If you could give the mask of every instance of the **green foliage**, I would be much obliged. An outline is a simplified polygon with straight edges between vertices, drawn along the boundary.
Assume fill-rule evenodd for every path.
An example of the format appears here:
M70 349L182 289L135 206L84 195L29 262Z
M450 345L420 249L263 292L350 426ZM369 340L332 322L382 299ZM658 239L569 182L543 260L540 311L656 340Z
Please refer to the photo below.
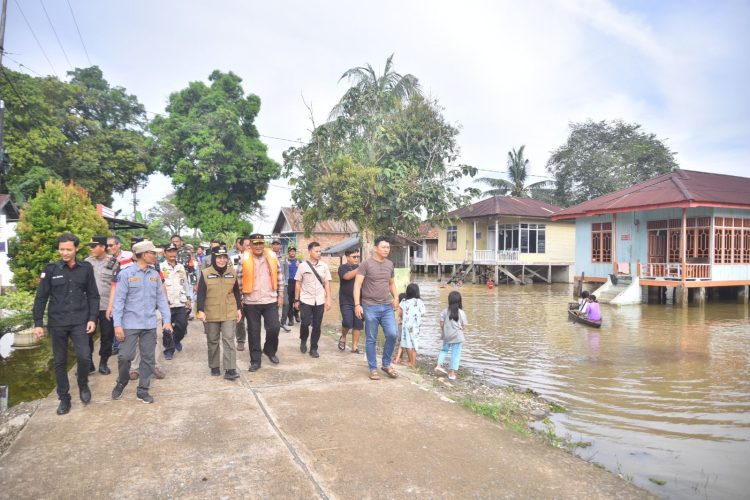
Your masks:
M157 202L156 206L150 209L146 219L149 224L149 228L154 223L158 224L167 235L167 239L173 234L179 234L188 228L187 223L186 215L178 208L174 204L174 196L171 195Z
M402 76L393 72L391 55L382 76L376 75L370 66L348 70L342 78L350 78L355 82L331 113L332 120L314 129L310 142L304 146L290 149L284 153L284 171L293 187L292 198L296 206L303 210L305 231L310 231L317 222L328 219L354 221L365 234L415 234L423 216L433 220L443 219L451 209L468 202L475 189L465 193L458 188L462 176L475 175L477 169L456 163L459 153L457 142L458 129L446 121L438 104L420 96L417 79L411 75Z
M103 235L108 233L107 223L97 212L85 191L80 187L72 184L67 185L57 180L49 180L41 191L25 207L21 212L16 231L17 236L10 241L9 258L9 265L14 275L12 280L19 290L34 291L38 285L40 274L46 264L59 259L56 240L63 232L71 232L81 240L78 259L84 259L89 251L85 245L95 234Z
M525 144L517 150L513 149L508 154L507 164L509 180L485 177L479 178L476 181L491 187L483 192L485 196L508 195L523 198L529 198L544 199L546 194L550 191L554 184L550 181L541 181L526 185L526 180L528 176L527 172L529 160L524 157Z
M0 314L0 332L4 332L31 327L33 324L32 311L34 299L34 294L28 291L22 290L12 291L0 296L0 311L4 311L4 314Z
M467 408L473 412L501 423L508 429L523 435L529 435L531 434L526 421L516 403L512 399L483 402L467 399L463 400L463 406Z
M158 116L151 122L151 130L155 136L158 155L158 169L171 177L175 190L174 205L185 213L189 226L200 228L206 236L226 231L251 232L252 226L246 219L257 211L266 194L269 182L280 174L280 166L267 156L267 148L261 141L254 123L260 109L260 98L252 93L245 98L240 78L234 74L215 71L209 76L210 86L200 82L191 82L187 88L171 94L166 116Z
M95 203L111 204L113 192L122 192L145 179L154 170L150 160L149 146L144 134L145 110L134 95L128 95L122 87L110 87L98 66L70 71L70 82L63 82L53 77L37 78L3 68L0 90L6 102L5 125L5 143L12 165L5 182L16 201L23 202L31 198L47 179L55 178L75 182L86 189Z
M605 121L597 122L590 121L570 124L571 131L566 143L555 150L547 164L548 171L554 176L556 185L555 196L558 204L565 206L573 205L632 185L671 171L678 168L673 152L653 134L642 131L640 125L618 121L609 122Z

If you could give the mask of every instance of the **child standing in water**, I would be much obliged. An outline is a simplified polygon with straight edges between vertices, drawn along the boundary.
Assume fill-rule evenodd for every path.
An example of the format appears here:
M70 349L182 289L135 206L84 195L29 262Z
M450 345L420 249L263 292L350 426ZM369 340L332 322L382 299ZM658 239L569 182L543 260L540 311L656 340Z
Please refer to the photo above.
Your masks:
M416 367L416 355L418 348L418 339L422 321L422 317L425 311L425 305L421 299L418 284L412 283L407 286L405 296L400 302L400 308L402 316L401 337L400 346L396 358L399 363L402 355L402 349L406 349L408 360L408 366L412 368Z
M450 370L447 377L451 380L456 380L456 372L459 366L462 344L464 341L464 329L468 322L467 318L462 308L462 298L460 292L454 291L448 295L448 308L442 311L440 317L441 336L443 341L443 347L439 353L435 371L441 373L446 373L442 365L450 348L452 351L451 355Z

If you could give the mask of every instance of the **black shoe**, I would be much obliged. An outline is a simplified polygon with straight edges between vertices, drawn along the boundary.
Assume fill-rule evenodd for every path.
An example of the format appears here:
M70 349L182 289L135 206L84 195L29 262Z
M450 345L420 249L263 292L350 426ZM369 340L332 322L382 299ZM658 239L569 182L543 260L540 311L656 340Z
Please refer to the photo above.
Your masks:
M164 359L167 360L172 360L174 355L173 354L172 352L165 352L164 355Z
M260 363L251 363L249 369L250 372L254 372L260 369L261 367Z
M112 355L114 356L119 354L119 347L113 347L112 351Z
M301 340L300 345L300 352L302 353L306 353L307 351L306 340Z
M109 375L111 372L110 368L107 365L107 360L102 358L100 362L99 368L98 370L100 374L105 375Z
M300 317L298 313L295 313L294 318L297 323L301 323Z
M310 352L310 356L314 358L319 358L319 355L317 349L311 349Z
M90 360L89 373L95 373L97 370L95 365L93 361L94 360Z
M224 379L231 380L233 380L238 378L241 376L237 373L236 369L229 369L231 370L226 370L224 375Z
M280 324L282 325L280 325L283 330L288 333L289 332L292 330L289 327L283 323Z
M211 372L210 372L212 376L219 376L220 374L220 368L218 367L214 367L216 368L211 368Z
M71 402L70 398L64 398L66 399L61 399L58 407L56 411L57 415L63 415L68 414L71 408Z
M80 398L82 402L84 405L88 404L91 400L91 393L89 388L88 385L84 385L83 387L79 388Z
M141 400L142 402L146 404L150 404L154 403L154 397L150 396L148 392L144 391L138 391L136 397L137 395L137 399Z
M125 385L118 382L113 390L111 395L113 400L117 400L120 398L125 387Z
M181 352L183 347L181 343L182 342L175 342L175 348L177 352Z
M274 364L279 364L279 360L277 356L275 355L271 355L267 354L268 357L270 361Z

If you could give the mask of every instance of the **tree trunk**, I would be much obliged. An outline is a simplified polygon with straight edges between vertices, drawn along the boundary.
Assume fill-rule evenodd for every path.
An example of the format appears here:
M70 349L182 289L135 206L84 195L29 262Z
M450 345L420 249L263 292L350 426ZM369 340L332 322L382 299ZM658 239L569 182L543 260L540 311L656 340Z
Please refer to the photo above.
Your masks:
M364 262L365 259L369 258L372 254L372 250L374 246L374 242L375 236L370 229L363 228L361 238L362 244L360 262Z

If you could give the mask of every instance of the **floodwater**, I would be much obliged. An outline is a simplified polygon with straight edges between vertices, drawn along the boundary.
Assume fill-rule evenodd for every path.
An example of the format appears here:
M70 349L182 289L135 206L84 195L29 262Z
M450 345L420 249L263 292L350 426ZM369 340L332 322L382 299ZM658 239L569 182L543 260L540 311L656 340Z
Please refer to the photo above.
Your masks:
M459 290L470 323L460 365L497 383L531 389L563 405L568 412L552 415L557 434L575 441L591 442L591 446L576 451L584 458L596 462L664 498L747 498L750 490L750 315L747 305L725 302L685 308L666 305L602 306L603 326L598 330L568 321L566 309L574 288L566 284L524 286L502 285L492 290L480 285L466 285ZM41 348L13 351L10 358L0 360L0 384L10 384L10 404L45 396L55 387L49 340L46 336ZM421 354L436 355L440 347L438 317L452 288L440 288L434 277L415 277L428 310L421 335ZM335 307L323 319L327 327L338 328L339 316ZM8 335L0 341L0 355L8 357Z
M466 285L459 289L470 322L460 364L500 384L530 388L562 405L569 411L551 416L558 435L592 444L578 450L580 456L602 465L664 498L748 498L750 487L750 316L747 305L732 303L711 303L703 307L679 307L660 305L610 306L602 303L603 324L600 330L567 321L566 305L572 298L572 284L502 285L492 290L480 285ZM447 305L448 288L440 288L433 277L417 277L428 310L421 336L422 354L436 355L441 345L438 330L438 312ZM650 480L665 481L661 486Z

